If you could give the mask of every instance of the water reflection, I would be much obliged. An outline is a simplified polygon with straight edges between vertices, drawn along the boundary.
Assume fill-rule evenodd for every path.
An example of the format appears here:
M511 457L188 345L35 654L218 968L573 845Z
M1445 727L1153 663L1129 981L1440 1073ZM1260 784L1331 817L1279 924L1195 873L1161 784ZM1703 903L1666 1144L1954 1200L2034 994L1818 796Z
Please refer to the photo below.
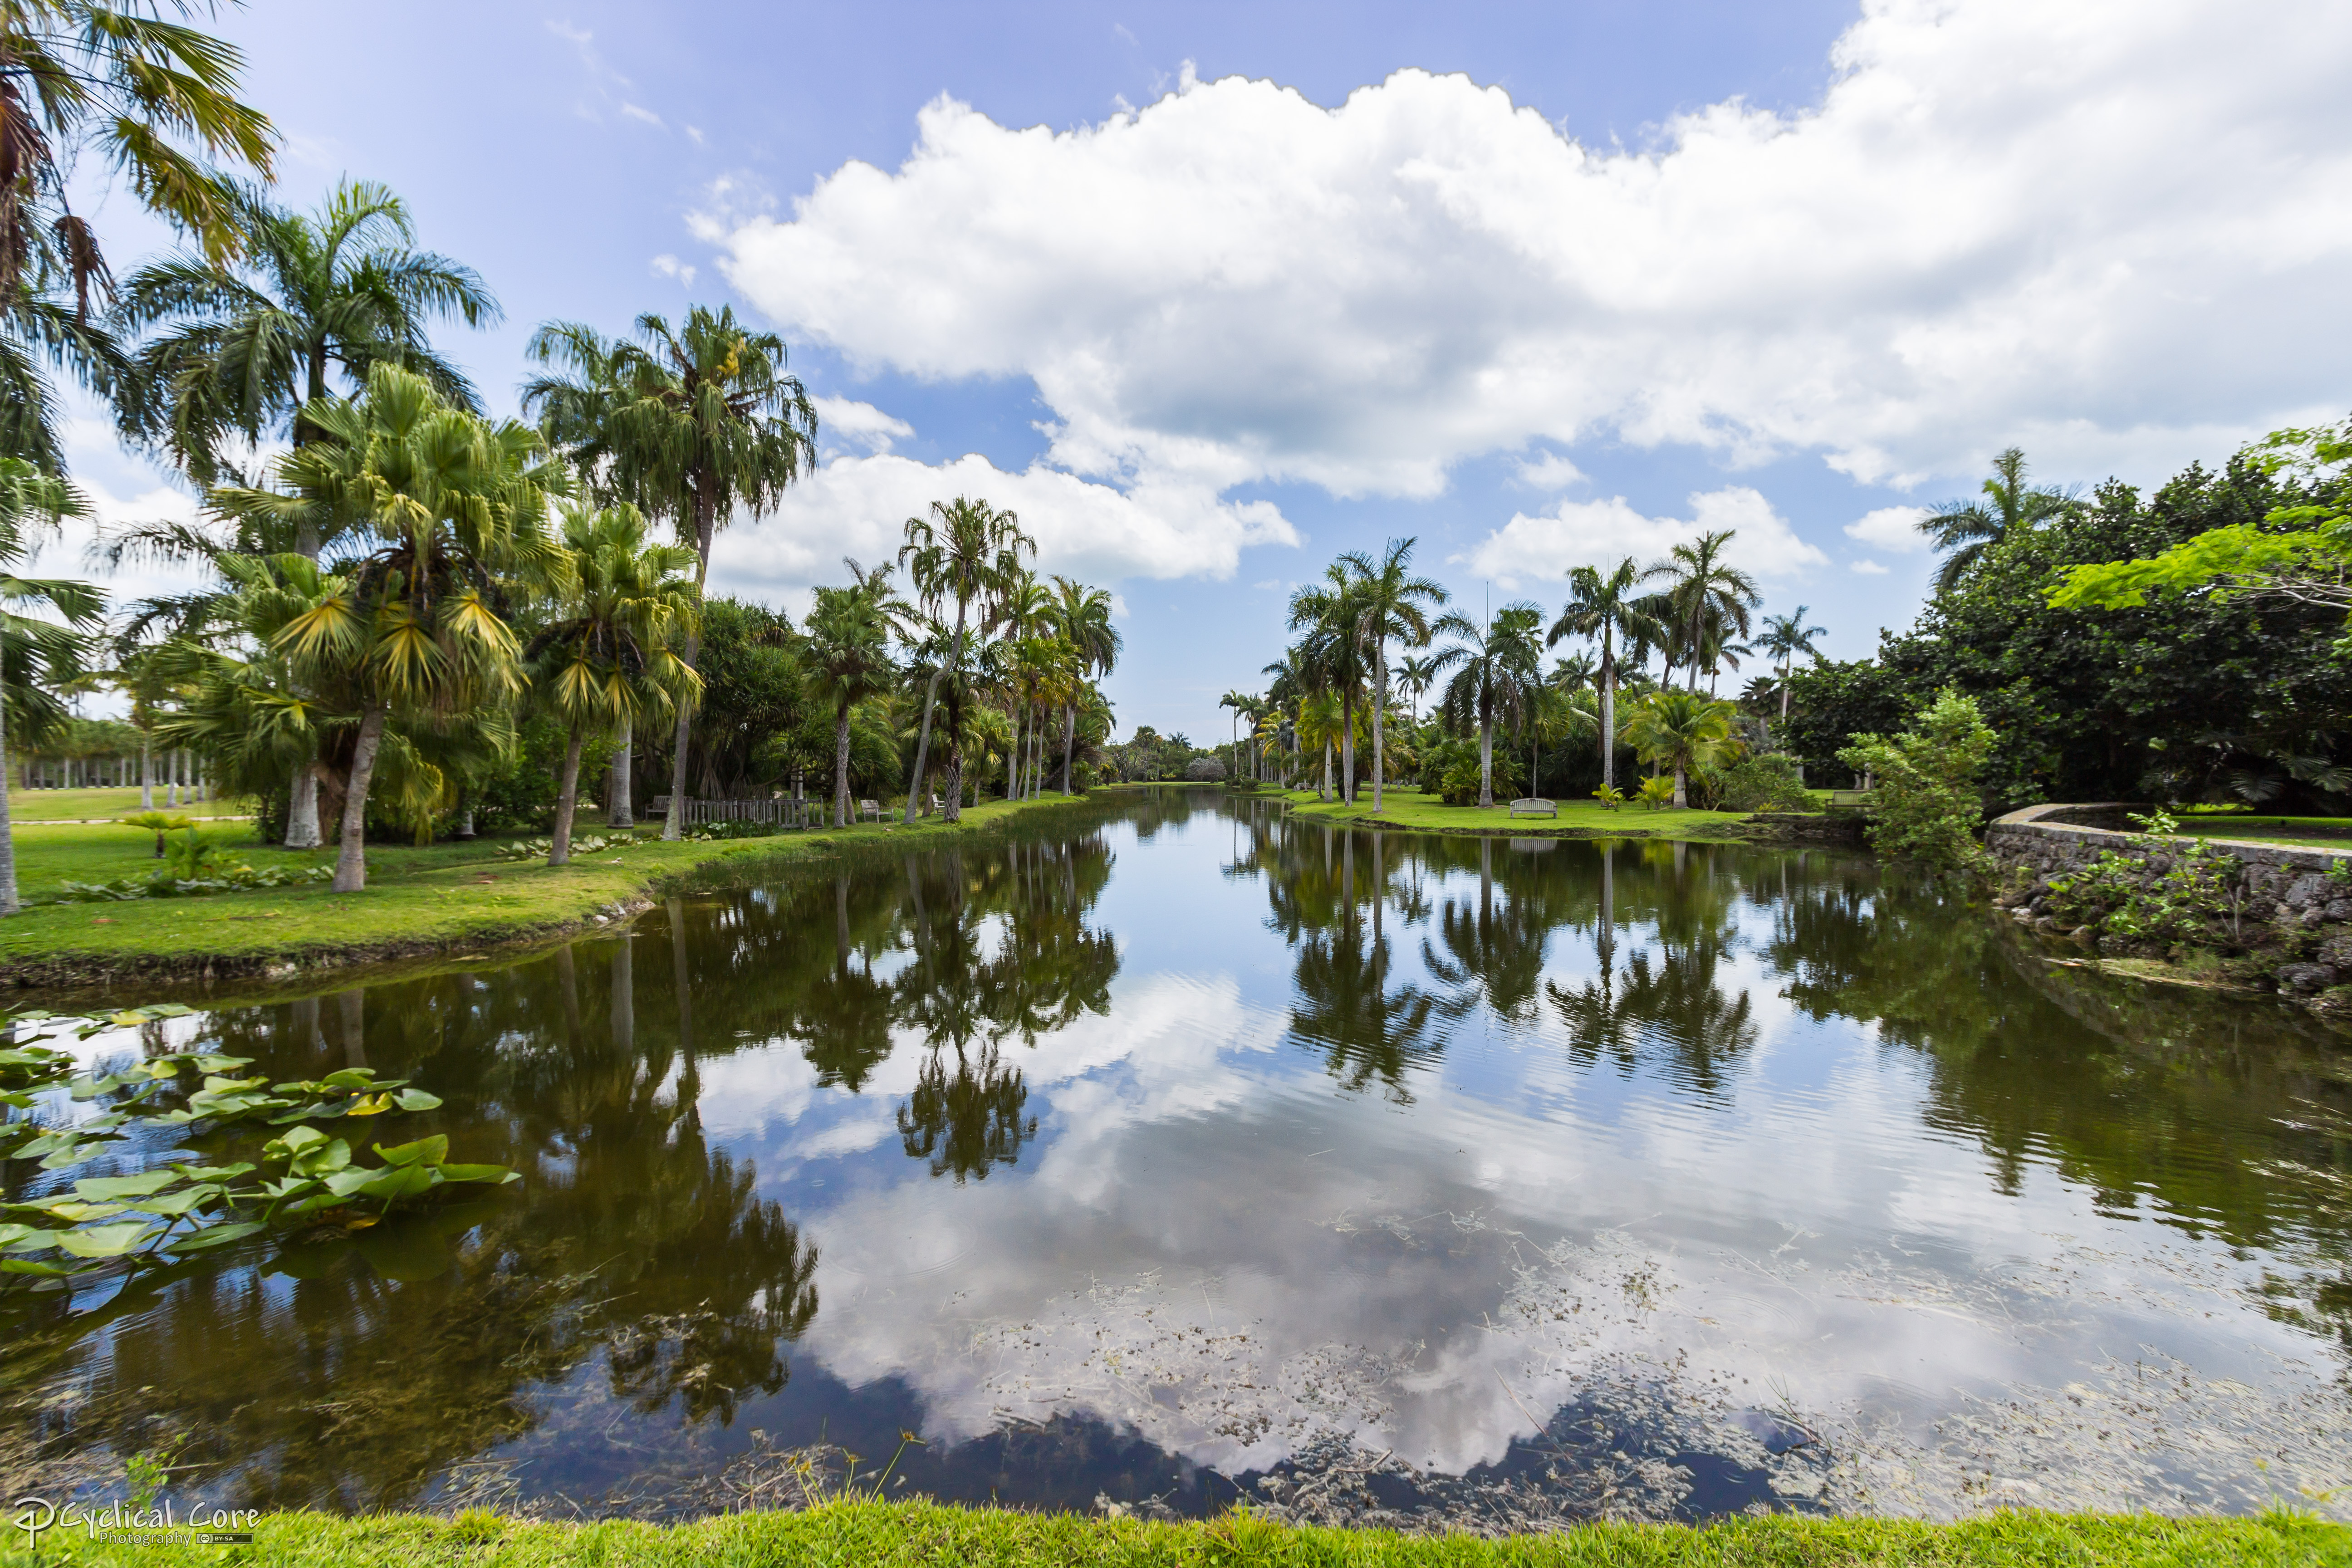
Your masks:
M906 1471L941 1495L1066 1502L1160 1490L1222 1507L1233 1480L1357 1444L1443 1471L1536 1476L1534 1442L1590 1481L1606 1454L1561 1458L1561 1433L1593 1426L1621 1460L1652 1432L1660 1469L1746 1478L1732 1490L1657 1490L1664 1511L1854 1502L1828 1460L1893 1431L1926 1446L1958 1389L2094 1387L2103 1344L2139 1344L2267 1399L2246 1430L2286 1419L2285 1366L2334 1379L2352 1362L2352 1071L2334 1038L2297 1014L2117 984L2053 965L1974 910L1840 854L1348 833L1175 790L957 847L867 855L771 888L670 901L634 931L516 964L212 1013L125 1050L214 1042L282 1079L358 1064L434 1086L454 1158L512 1164L527 1181L471 1208L194 1267L135 1296L18 1299L5 1311L10 1472L65 1476L184 1432L197 1487L253 1503L382 1507L460 1493L488 1466L525 1496L614 1496L713 1475L741 1458L754 1425L781 1443L919 1426L935 1440ZM1845 1436L1810 1458L1738 1447L1767 1378ZM2203 1504L2239 1506L2236 1480L2210 1480ZM1912 1468L1934 1509L1937 1449ZM1601 1391L1644 1389L1639 1421Z

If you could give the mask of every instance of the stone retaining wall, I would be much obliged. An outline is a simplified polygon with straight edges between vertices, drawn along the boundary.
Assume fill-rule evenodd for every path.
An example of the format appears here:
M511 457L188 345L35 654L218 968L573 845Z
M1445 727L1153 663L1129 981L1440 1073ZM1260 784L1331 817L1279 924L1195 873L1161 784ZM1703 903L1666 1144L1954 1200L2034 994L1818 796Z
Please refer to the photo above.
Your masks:
M2352 983L2352 881L2330 869L2352 865L2352 848L2297 847L2244 840L2205 838L2201 842L2238 861L2232 887L2239 899L2235 939L2252 960L2245 979L2265 979L2287 994L2306 997ZM2001 884L2013 915L2047 935L2069 936L2109 952L2128 946L2084 930L2066 931L2045 911L2050 878L2077 869L2110 849L2144 862L2146 887L2173 869L2177 858L2126 830L2130 813L2150 808L2117 803L2038 805L2006 815L1989 826L1985 844L2004 874Z

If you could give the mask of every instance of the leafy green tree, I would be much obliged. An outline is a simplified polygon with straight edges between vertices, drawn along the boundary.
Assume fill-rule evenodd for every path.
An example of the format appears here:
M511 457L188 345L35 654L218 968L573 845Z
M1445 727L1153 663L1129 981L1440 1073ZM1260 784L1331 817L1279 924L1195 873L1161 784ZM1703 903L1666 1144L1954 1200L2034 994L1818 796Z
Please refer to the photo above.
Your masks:
M926 767L932 713L942 675L946 673L949 708L946 820L960 821L963 782L961 738L968 693L969 626L972 606L980 605L983 624L993 617L995 599L1021 574L1020 557L1035 554L1035 542L1021 531L1016 514L971 498L958 497L949 502L933 501L929 517L908 517L898 558L932 621L943 621L946 603L955 604L953 629L941 663L934 668L927 691L905 819L910 826L916 818Z
M1540 668L1542 610L1531 602L1517 601L1499 608L1484 626L1459 612L1449 613L1433 625L1434 633L1463 639L1437 655L1434 667L1439 675L1453 669L1440 708L1447 724L1459 733L1475 724L1479 739L1479 806L1495 805L1493 740L1497 721L1515 725L1542 684Z
M1949 594L1984 558L1990 548L2017 532L2041 525L2068 510L2075 503L2070 494L2055 489L2030 487L2026 482L2027 465L2021 448L2005 448L1993 461L1993 474L1980 485L1981 501L1948 501L1916 524L1939 550L1948 552L1935 579L1935 593Z
M699 601L682 574L695 563L691 550L647 542L644 520L634 507L574 503L565 510L561 533L570 569L562 618L537 634L524 654L539 700L565 725L566 736L549 859L551 867L569 862L583 750L592 731L633 728L641 715L693 704L700 681L673 646L696 626Z
M1990 858L1974 836L1984 811L1979 774L1993 747L1993 734L1974 700L1948 688L1920 713L1910 729L1897 735L1859 734L1839 753L1840 760L1872 778L1874 787L1873 818L1867 829L1872 844L1882 858L1913 861L1933 873L1956 872L1982 877L1990 868Z
M83 502L70 488L20 458L0 458L0 915L13 914L20 909L9 819L6 758L6 719L13 710L20 722L35 712L49 725L63 719L61 705L42 701L35 679L37 669L52 681L77 669L103 612L103 597L96 588L79 582L22 577L16 572L63 516L80 514Z
M103 395L129 394L129 367L109 336L94 328L90 303L110 290L110 271L97 232L68 201L73 174L85 154L119 174L145 209L189 235L216 264L234 255L242 239L235 186L222 163L269 177L276 137L267 117L237 98L242 58L234 47L171 17L189 8L155 0L16 0L0 9L0 457L24 458L50 474L65 471L43 359L64 359Z
M1108 589L1090 586L1057 574L1053 580L1055 585L1058 636L1073 649L1080 683L1101 680L1114 669L1124 643L1120 633L1112 623L1112 597ZM1081 700L1076 689L1064 709L1064 750L1061 791L1066 796L1072 793L1072 773Z
M1298 589L1290 601L1288 628L1307 633L1301 643L1302 665L1314 689L1336 695L1342 713L1338 733L1340 754L1339 797L1352 805L1355 798L1355 746L1358 735L1357 709L1366 691L1364 612L1361 580L1342 562L1335 562L1327 567L1321 583Z
M1676 810L1688 807L1687 774L1729 759L1738 748L1732 737L1732 705L1692 690L1664 688L1646 696L1630 713L1625 736L1642 758L1673 771L1674 785L1671 802Z
M1751 576L1724 560L1722 552L1736 535L1735 529L1702 532L1696 540L1674 545L1668 557L1643 572L1643 580L1662 580L1667 584L1663 595L1670 614L1660 616L1689 666L1694 691L1702 668L1712 677L1733 633L1745 637L1750 629L1750 611L1761 599Z
M535 377L524 387L523 405L602 499L630 501L648 515L667 518L697 552L696 592L704 590L715 531L739 514L762 515L779 504L787 487L815 463L816 415L799 379L787 372L787 353L782 339L741 326L727 307L716 312L697 305L676 330L659 314L641 315L635 324L640 342L607 341L585 325L565 321L544 324L530 340L532 357L560 373ZM677 719L667 840L679 838L684 824L692 714L682 707ZM681 657L693 668L700 652L699 637L689 632Z
M1798 657L1809 657L1819 663L1821 656L1812 639L1826 633L1826 628L1804 625L1810 607L1801 605L1790 615L1764 616L1758 646L1774 660L1780 670L1780 717L1785 721L1788 714L1790 699L1788 679Z
M1447 592L1432 579L1412 575L1409 567L1415 539L1390 540L1377 558L1366 552L1349 552L1339 559L1355 579L1361 637L1370 642L1372 653L1371 712L1373 810L1382 809L1385 754L1383 716L1388 704L1389 685L1386 649L1391 637L1408 647L1425 647L1433 632L1427 612L1447 602Z
M115 317L126 331L154 332L134 356L144 402L134 423L157 436L173 458L201 486L222 478L222 445L233 437L248 445L288 435L299 446L318 435L294 416L301 407L331 393L331 372L362 384L376 363L396 363L423 375L449 404L479 413L478 400L462 370L430 347L426 328L436 320L457 319L470 326L496 324L499 308L477 273L443 255L414 249L414 223L402 199L383 185L344 180L311 215L278 207L262 192L239 192L233 197L241 256L226 261L197 254L176 255L139 267L121 284ZM322 542L310 519L293 547L315 559Z
M1635 592L1643 574L1628 556L1605 576L1591 566L1579 566L1570 574L1570 595L1560 616L1548 631L1547 647L1571 637L1596 640L1600 649L1595 677L1600 689L1600 744L1603 786L1614 787L1614 760L1617 734L1615 700L1622 672L1618 656L1618 641L1645 647L1663 638L1664 633L1643 595Z

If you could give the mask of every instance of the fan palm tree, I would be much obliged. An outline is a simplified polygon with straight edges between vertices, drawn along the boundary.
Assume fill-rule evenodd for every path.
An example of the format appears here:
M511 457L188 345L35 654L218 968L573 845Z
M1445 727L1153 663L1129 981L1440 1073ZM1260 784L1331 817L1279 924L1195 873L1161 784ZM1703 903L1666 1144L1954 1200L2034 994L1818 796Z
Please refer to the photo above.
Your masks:
M894 628L894 599L884 580L887 563L869 573L855 561L845 561L853 581L847 587L819 587L803 626L813 696L832 705L835 712L834 826L848 826L854 812L849 783L850 721L854 707L893 688L897 672L887 647Z
M1950 552L1938 569L1933 589L1937 595L1948 593L1982 560L1990 547L2016 530L2031 528L2076 505L2073 494L2057 489L2029 487L2026 482L2027 463L2021 447L2005 448L1992 460L1993 474L1979 486L1984 500L1947 502L1916 524L1939 551Z
M738 514L762 515L779 504L788 486L816 462L817 416L799 379L787 373L788 354L780 337L750 331L725 307L716 312L696 305L677 330L658 314L641 315L635 323L639 342L607 341L584 324L563 322L543 324L529 344L533 359L560 372L532 379L523 391L523 408L573 463L600 500L629 501L649 516L666 517L697 552L696 593L704 590L715 531ZM681 705L677 721L667 839L677 839L683 829L692 715ZM682 657L690 668L700 656L699 634L688 631Z
M62 721L63 709L32 684L37 666L51 679L75 672L104 611L101 593L80 582L20 577L15 573L63 517L83 515L85 503L71 488L21 458L0 458L0 915L13 914L20 909L8 810L5 715L14 707L22 718L37 714L52 722Z
M1677 810L1687 807L1687 774L1693 769L1710 766L1737 748L1732 737L1732 706L1694 691L1664 688L1648 695L1629 716L1626 735L1641 757L1673 770L1675 784L1672 804Z
M338 590L288 623L273 640L306 685L340 684L359 718L343 805L334 890L353 893L365 888L363 834L368 795L385 727L394 710L431 716L503 699L520 690L520 648L498 605L502 579L559 584L568 574L567 556L545 528L549 500L570 488L566 472L549 459L539 434L513 421L489 422L447 404L420 374L380 362L356 401L323 400L303 410L322 437L278 459L276 474L287 492L355 513L379 548L352 563Z
M22 457L49 473L64 472L44 359L64 359L100 395L128 395L130 367L91 319L91 301L109 293L110 275L97 232L68 202L72 175L84 153L121 174L142 206L185 234L216 264L235 255L242 238L234 184L221 165L238 165L266 179L272 172L275 135L267 117L237 98L243 58L234 47L165 15L190 8L156 0L14 0L0 9L0 457Z
M1826 635L1826 627L1805 626L1810 607L1801 605L1790 615L1763 616L1761 635L1757 638L1757 646L1774 659L1780 670L1780 717L1785 723L1789 710L1789 679L1796 657L1809 656L1818 662L1822 656L1812 638Z
M424 376L450 405L478 413L478 399L462 371L430 347L425 330L436 320L457 319L470 326L496 324L499 308L476 272L439 254L414 249L415 226L403 201L384 185L344 180L311 215L272 205L265 192L242 191L235 197L244 256L226 265L193 253L174 256L140 267L121 285L114 319L129 332L164 329L139 348L135 359L146 403L137 421L200 486L221 478L221 445L233 436L249 446L285 434L298 446L317 437L293 416L305 404L330 395L331 371L360 384L376 363L396 363ZM308 531L294 547L315 559L323 542Z
M1736 530L1704 531L1695 541L1675 544L1666 559L1654 564L1642 574L1645 580L1664 580L1665 596L1673 610L1672 628L1683 657L1689 663L1693 690L1703 665L1713 674L1720 653L1734 633L1744 637L1750 629L1750 611L1762 598L1750 575L1723 560L1722 551L1736 536Z
M626 731L646 711L692 704L701 683L672 647L698 619L698 602L685 574L694 563L694 553L685 547L647 542L643 517L627 504L603 509L577 502L565 510L561 534L573 574L564 617L538 634L525 651L535 689L568 731L548 862L552 868L570 859L582 753L590 732L616 726Z
M1483 626L1458 612L1448 614L1434 624L1433 632L1464 639L1437 656L1437 671L1455 670L1443 699L1442 710L1449 725L1458 731L1475 721L1480 740L1481 765L1480 807L1493 807L1493 739L1497 720L1515 722L1539 685L1541 608L1530 602L1519 601L1505 605Z
M1432 579L1412 575L1409 567L1415 539L1390 540L1378 558L1361 552L1344 553L1339 559L1354 579L1360 633L1372 649L1373 811L1377 814L1382 807L1384 782L1384 711L1388 704L1386 647L1392 637L1410 647L1428 645L1432 630L1426 611L1446 603L1447 592Z
M1059 637L1075 650L1080 681L1100 680L1114 668L1123 647L1122 636L1112 623L1113 599L1108 589L1087 586L1066 576L1055 576ZM1064 710L1064 750L1061 789L1066 797L1071 795L1078 700L1075 690Z
M932 713L942 675L949 674L948 781L946 820L960 821L962 784L964 714L969 658L968 626L972 605L980 605L983 625L992 617L994 597L1021 574L1020 556L1035 554L1035 542L1021 531L1016 513L960 496L950 501L933 501L929 517L908 517L904 526L904 542L898 555L931 619L944 622L947 602L955 604L953 632L927 690L905 820L910 826L916 818L932 723Z
M1624 559L1605 577L1592 566L1575 567L1570 577L1570 595L1560 616L1548 631L1547 647L1572 637L1595 640L1600 647L1595 677L1600 690L1601 768L1603 787L1614 788L1615 698L1622 674L1617 640L1645 648L1664 637L1664 631L1644 595L1635 593L1643 574L1630 557Z

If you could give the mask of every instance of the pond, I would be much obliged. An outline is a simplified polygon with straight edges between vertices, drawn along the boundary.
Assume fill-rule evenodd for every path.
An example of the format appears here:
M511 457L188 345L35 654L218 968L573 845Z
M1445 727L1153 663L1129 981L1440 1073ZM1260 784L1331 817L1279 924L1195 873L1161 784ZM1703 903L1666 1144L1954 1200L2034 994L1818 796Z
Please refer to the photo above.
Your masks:
M1698 1518L1752 1509L1956 1514L2000 1504L2251 1510L2280 1499L2336 1514L2352 1471L2352 1054L2305 1014L2068 969L1963 901L1841 851L1355 833L1292 822L1273 804L1176 790L1054 811L956 849L872 850L772 886L671 900L619 935L299 1001L226 1006L93 1041L95 1059L205 1043L285 1079L359 1064L429 1085L446 1103L398 1130L446 1131L455 1158L511 1164L525 1179L487 1201L342 1238L215 1260L140 1292L16 1297L0 1310L11 1479L115 1489L131 1454L168 1458L179 1495L235 1506L436 1507L669 1517L773 1500L812 1458L909 1496L1204 1514L1244 1497L1293 1517L1496 1528L1591 1516Z

